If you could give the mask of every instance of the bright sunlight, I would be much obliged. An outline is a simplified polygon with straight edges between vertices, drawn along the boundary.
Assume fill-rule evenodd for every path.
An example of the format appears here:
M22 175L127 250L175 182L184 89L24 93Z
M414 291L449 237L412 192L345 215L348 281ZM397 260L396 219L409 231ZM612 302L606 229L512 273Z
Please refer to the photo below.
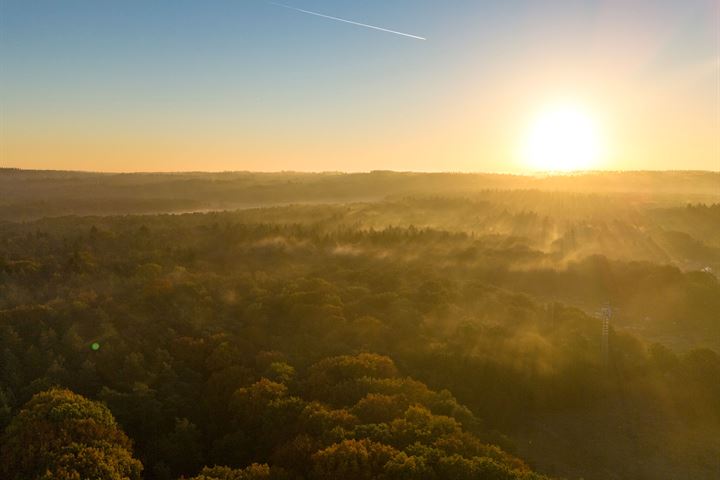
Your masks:
M523 146L523 159L527 166L535 170L548 171L569 171L588 170L597 166L603 153L602 143L597 126L592 117L584 110L576 105L568 104L562 104L544 110L539 113L532 123Z

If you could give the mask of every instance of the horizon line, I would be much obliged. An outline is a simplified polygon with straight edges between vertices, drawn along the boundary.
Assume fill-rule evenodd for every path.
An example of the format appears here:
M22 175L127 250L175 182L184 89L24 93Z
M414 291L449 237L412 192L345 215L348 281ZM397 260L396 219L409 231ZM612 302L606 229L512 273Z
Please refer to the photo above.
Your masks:
M486 175L509 176L572 176L611 173L703 173L720 174L720 170L688 169L600 169L565 171L526 171L522 172L502 171L458 170L403 170L383 169L361 170L294 170L290 169L274 170L143 170L95 170L52 168L30 168L6 166L1 166L0 172L16 171L25 172L56 172L102 174L124 174L128 175L139 174L230 174L237 173L260 174L304 174L313 175L328 174L345 175L386 173L401 174L412 174L431 175L436 174L459 175Z

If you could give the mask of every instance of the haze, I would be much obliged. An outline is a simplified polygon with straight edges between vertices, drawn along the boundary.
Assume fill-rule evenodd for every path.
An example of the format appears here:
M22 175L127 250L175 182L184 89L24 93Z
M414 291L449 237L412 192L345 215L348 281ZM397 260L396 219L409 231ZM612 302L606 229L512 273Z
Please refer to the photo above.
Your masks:
M715 0L448 0L215 0L33 1L0 0L0 480L719 480L720 462L720 4Z

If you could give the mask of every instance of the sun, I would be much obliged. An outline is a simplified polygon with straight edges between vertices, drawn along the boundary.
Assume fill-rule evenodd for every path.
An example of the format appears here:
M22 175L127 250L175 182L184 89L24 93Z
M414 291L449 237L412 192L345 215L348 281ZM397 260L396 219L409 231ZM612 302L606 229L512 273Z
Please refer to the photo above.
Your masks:
M603 153L603 148L598 128L592 116L581 107L573 104L558 104L540 112L533 121L524 142L522 153L523 159L527 167L537 171L564 172L582 170L588 170L597 167Z

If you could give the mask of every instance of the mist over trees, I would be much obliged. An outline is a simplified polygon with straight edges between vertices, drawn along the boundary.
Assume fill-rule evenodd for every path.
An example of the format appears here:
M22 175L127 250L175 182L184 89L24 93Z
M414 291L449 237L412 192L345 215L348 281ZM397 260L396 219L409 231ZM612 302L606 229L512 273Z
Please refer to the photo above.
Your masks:
M596 479L711 479L720 476L720 287L720 198L718 174L697 172L604 174L539 179L505 176L434 174L192 174L104 175L57 172L3 171L0 234L0 419L2 478L243 479L538 479L552 477ZM602 321L595 313L607 303L613 307L606 359L602 350ZM180 214L127 214L227 208L244 204L253 208Z

